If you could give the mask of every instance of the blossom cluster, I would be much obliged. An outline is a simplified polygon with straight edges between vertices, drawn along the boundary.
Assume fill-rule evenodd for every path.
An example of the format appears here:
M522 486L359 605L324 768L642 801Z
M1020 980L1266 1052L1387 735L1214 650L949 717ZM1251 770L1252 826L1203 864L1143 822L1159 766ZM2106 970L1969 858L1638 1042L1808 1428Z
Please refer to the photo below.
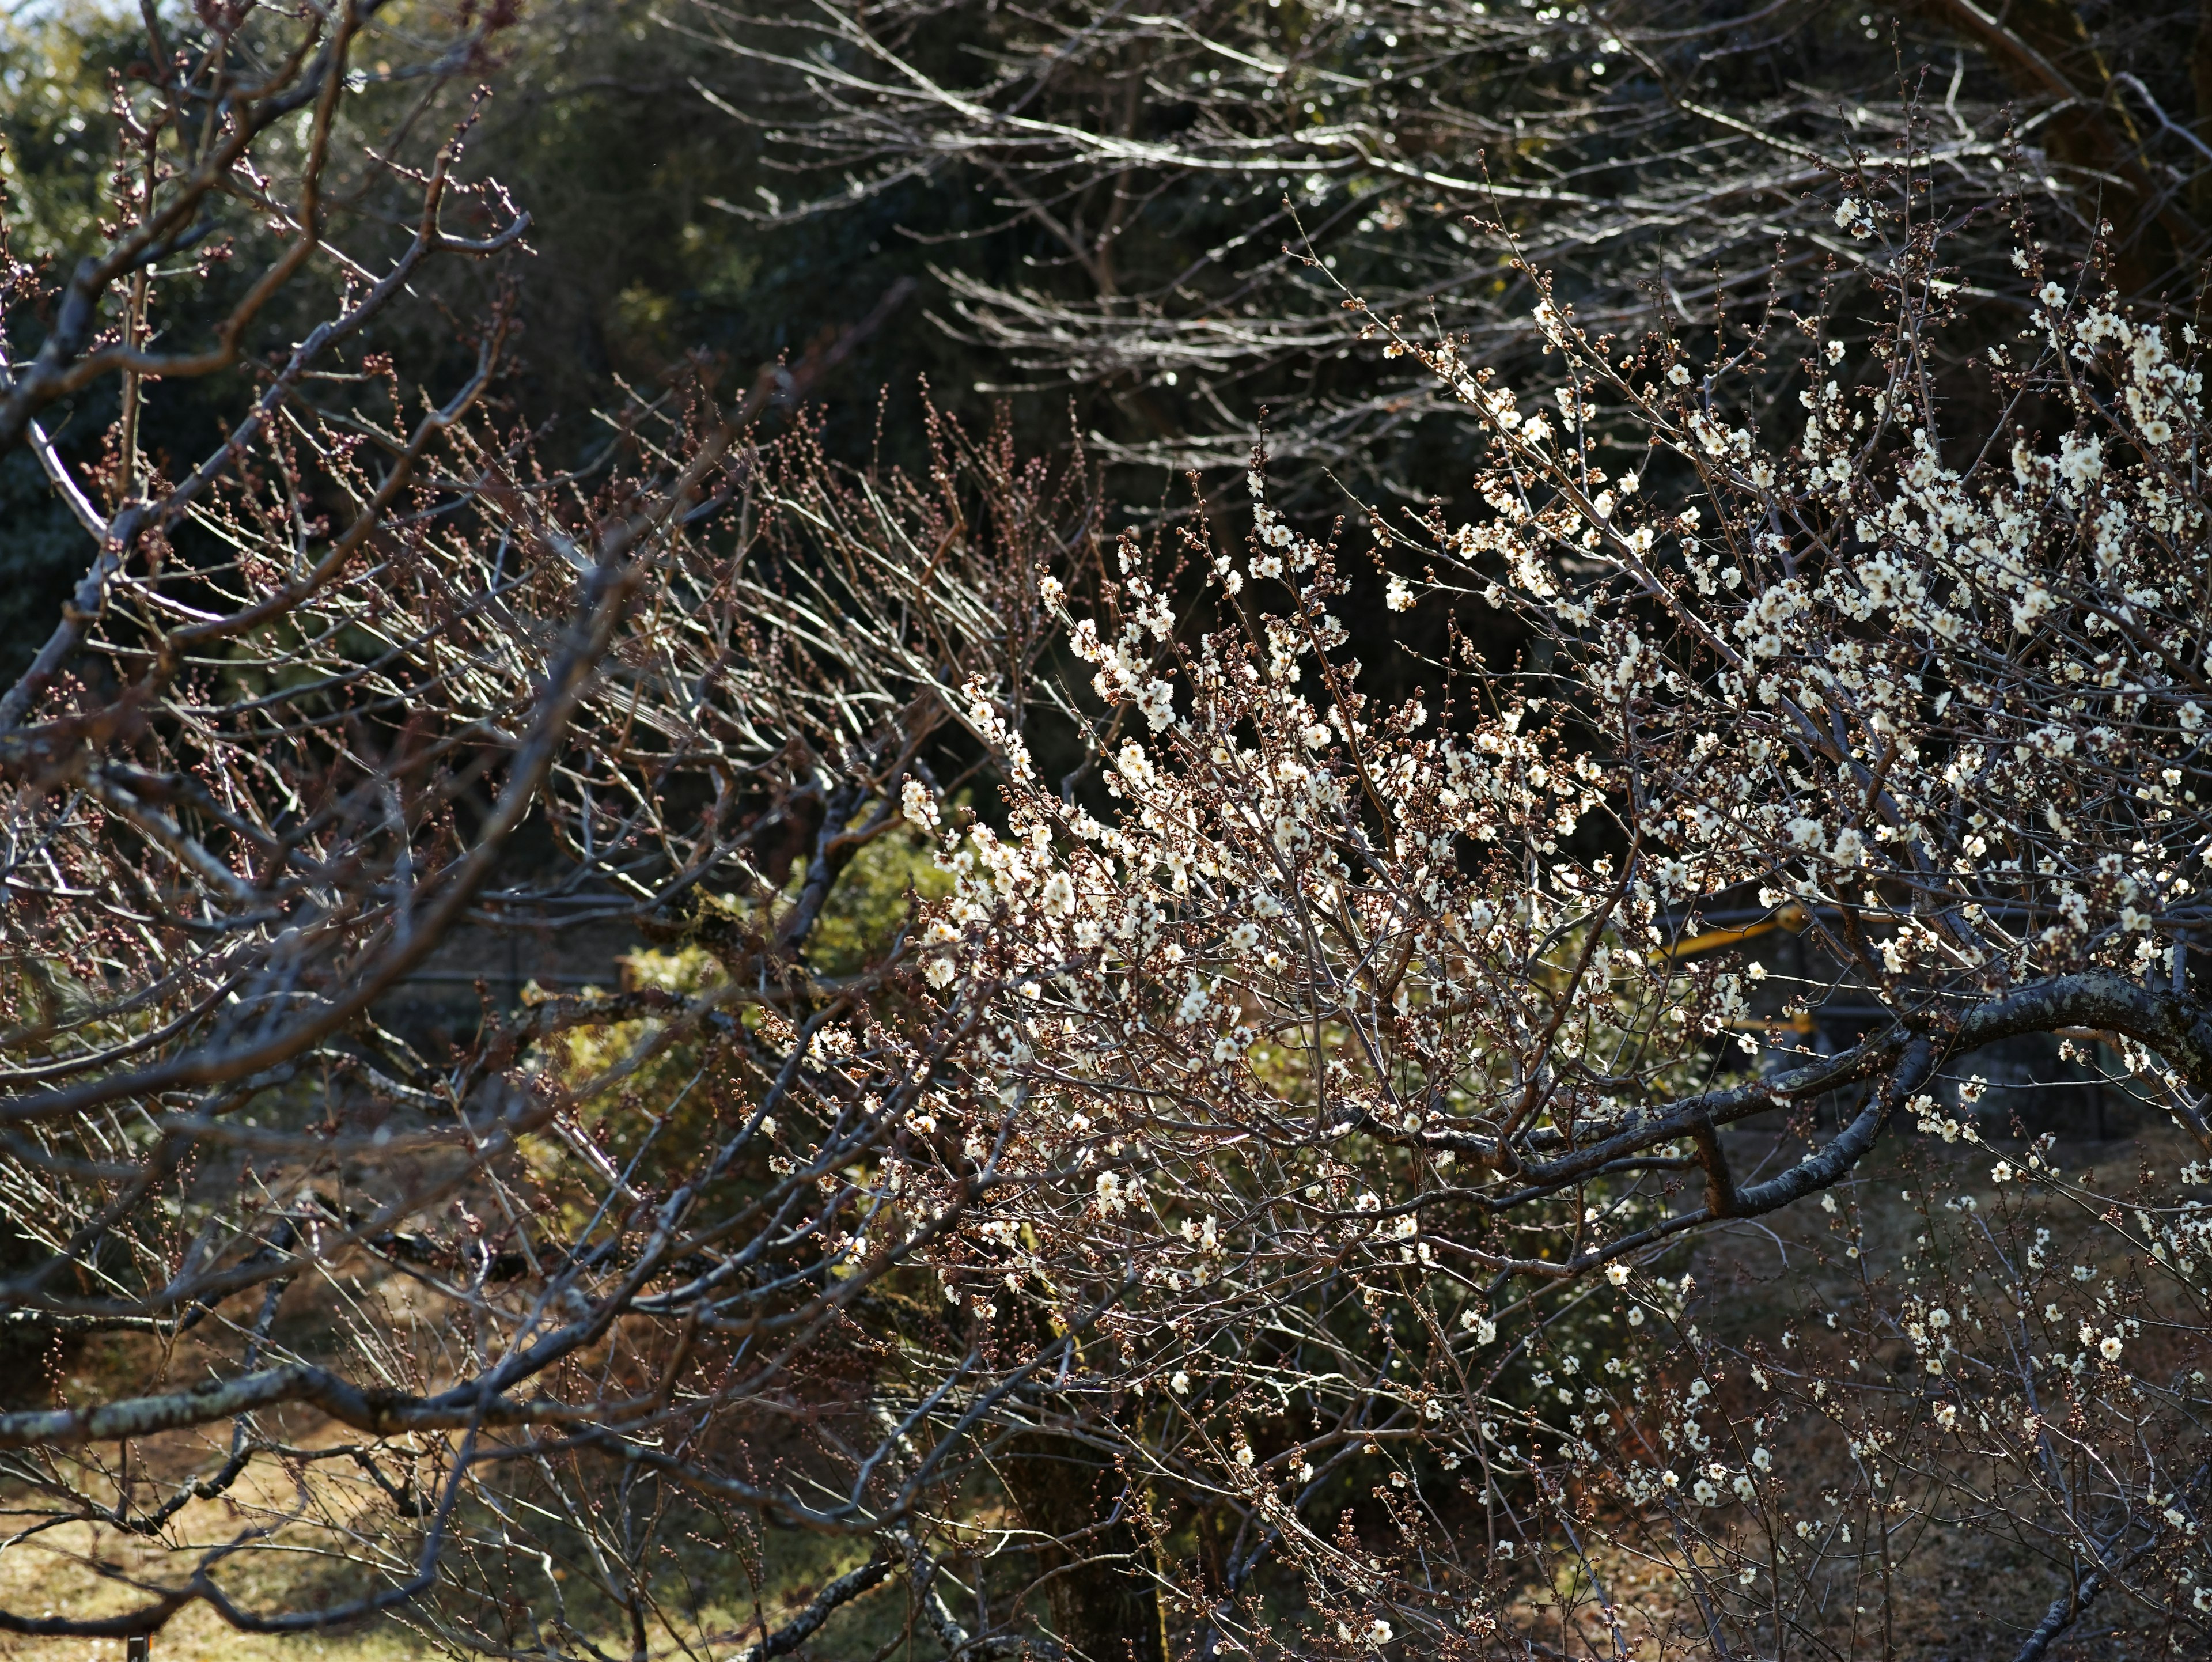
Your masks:
M2062 1288L2039 1206L2069 1192L2047 1138L1993 1167L1970 1057L2021 1035L2098 1035L2132 1093L2201 1140L2212 1026L2189 966L2212 826L2201 801L2209 661L2196 335L2050 282L2027 332L1986 355L1997 395L2063 412L2067 430L1945 431L1925 356L1931 243L1896 249L1889 325L1855 349L1808 319L1790 433L1731 413L1730 364L1699 366L1674 341L1592 338L1549 301L1534 320L1563 368L1540 413L1442 344L1410 342L1488 439L1480 520L1385 530L1387 611L1486 602L1549 646L1541 672L1492 666L1469 646L1417 694L1391 702L1364 691L1342 551L1268 507L1264 454L1248 476L1256 510L1243 550L1206 544L1199 570L1230 626L1186 639L1134 538L1121 544L1109 609L1065 618L1091 682L1095 792L1054 789L1016 764L996 829L909 806L954 886L926 924L927 980L988 1036L992 1090L1024 1107L999 1160L1030 1245L1018 1261L1067 1322L1091 1309L1122 1355L1121 1434L1176 1462L1227 1489L1344 1616L1341 1634L1501 1632L1530 1564L1590 1531L1654 1554L1754 1633L1762 1589L1842 1574L1992 1462L2025 1463L2006 1502L2192 1621L2194 1386L2152 1379L2149 1334L2203 1300L2212 1233L2198 1201L2155 1184L2076 1250L2159 1280L2148 1291L2087 1260ZM1703 1238L1766 1215L1814 1232L1820 1262L1885 1279L1854 1299L1792 1282L1805 1316L1779 1343L1700 1332L1691 1277L1661 1269ZM1407 1555L1446 1549L1419 1497L1432 1484L1489 1519L1463 1595L1433 1598L1333 1537L1320 1501L1367 1480ZM1838 1201L1902 1160L1923 1163L1929 1227L1902 1249ZM2107 1461L2094 1495L2045 1480L2056 1392L2081 1405L2065 1435ZM1784 1471L1823 1446L1856 1485L1811 1506ZM1638 466L1608 472L1600 430L1637 435ZM1791 942L1793 971L1777 971L1752 941ZM1625 1621L1610 1594L1589 1592L1590 1621ZM1882 1374L1914 1382L1902 1408L1874 1390ZM1936 1233L1957 1252L1931 1282Z

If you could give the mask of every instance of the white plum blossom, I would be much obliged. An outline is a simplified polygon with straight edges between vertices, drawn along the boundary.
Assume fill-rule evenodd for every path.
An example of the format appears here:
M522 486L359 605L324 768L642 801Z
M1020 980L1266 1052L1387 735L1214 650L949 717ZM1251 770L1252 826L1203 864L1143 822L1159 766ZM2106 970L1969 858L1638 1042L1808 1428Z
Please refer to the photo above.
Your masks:
M2168 456L2204 434L2193 368L2136 319L2057 294L2016 354L2058 431L1960 431L1920 391L1924 313L1855 346L1722 362L1703 380L1662 341L1603 347L1555 304L1534 326L1566 362L1555 421L1528 417L1455 355L1407 339L1491 447L1465 517L1376 538L1387 620L1424 600L1511 629L1377 691L1385 640L1352 637L1346 568L1267 500L1264 457L1247 478L1259 511L1243 568L1273 581L1224 600L1237 550L1193 540L1190 582L1215 585L1210 632L1156 634L1167 581L1126 559L1112 604L1067 604L1070 647L1098 676L1056 706L1090 763L1066 785L1024 774L975 825L933 827L950 886L915 934L933 1009L988 1034L965 1088L1020 1124L994 1168L1034 1247L957 1228L959 1275L1003 1279L1011 1252L1034 1252L1066 1326L1110 1306L1113 1342L1170 1379L1165 1402L1103 1437L1176 1437L1174 1457L1261 1509L1297 1572L1382 1599L1391 1573L1346 1562L1304 1491L1322 1472L1391 1498L1424 1466L1481 1458L1554 1538L1634 1539L1667 1562L1692 1523L1738 1571L1696 1582L1708 1599L1758 1584L1820 1608L1821 1578L1859 1562L1866 1517L1935 1519L1986 1490L2059 1540L2076 1538L2019 1452L2026 1419L2064 1403L2112 1518L2150 1516L2170 1459L2140 1458L2143 1415L2179 1450L2191 1396L2131 1369L2138 1322L2179 1325L2212 1265L2212 1212L2166 1175L2083 1181L2019 1124L1982 1056L1995 1035L2035 1034L2116 1064L2179 1140L2206 1136L2207 1064L2172 1041L2205 1013L2188 931L2212 845L2201 551L2212 516ZM1711 1229L1787 1249L1757 1319L1659 1262ZM1810 418L1801 440L1752 417L1759 381L1787 359ZM1637 472L1605 477L1613 450L1577 448L1612 423L1636 435ZM1838 222L1869 237L1891 227L1855 197ZM1791 1486L1813 1470L1850 1496L1832 1507ZM1522 1584L1499 1578L1458 1613L1496 1610ZM1917 1128L1899 1188L1884 1144Z

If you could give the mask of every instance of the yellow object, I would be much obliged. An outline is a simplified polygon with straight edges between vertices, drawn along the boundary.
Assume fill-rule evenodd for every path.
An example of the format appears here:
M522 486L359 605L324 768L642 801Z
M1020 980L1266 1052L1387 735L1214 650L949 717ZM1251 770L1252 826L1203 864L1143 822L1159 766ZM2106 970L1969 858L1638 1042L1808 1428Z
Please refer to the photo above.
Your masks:
M1810 922L1810 914L1804 907L1793 904L1782 908L1764 921L1741 928L1708 931L1651 953L1652 963L1672 961L1746 941L1780 929L1794 934L1802 932Z
M1802 1012L1786 1019L1750 1019L1730 1021L1725 1025L1731 1031L1773 1033L1787 1032L1801 1036L1808 1035L1815 1031L1815 1025L1810 1012Z

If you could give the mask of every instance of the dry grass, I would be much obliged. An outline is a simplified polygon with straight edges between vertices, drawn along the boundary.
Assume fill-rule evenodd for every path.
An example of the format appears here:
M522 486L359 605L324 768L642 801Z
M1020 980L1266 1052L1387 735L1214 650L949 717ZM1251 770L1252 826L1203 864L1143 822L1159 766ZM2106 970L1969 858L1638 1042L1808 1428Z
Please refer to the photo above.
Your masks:
M331 1658L335 1662L396 1662L432 1653L423 1641L397 1622L387 1621L350 1633L286 1636L241 1634L226 1625L203 1604L184 1610L154 1641L153 1655L161 1662L299 1662L299 1659ZM128 1587L95 1571L82 1556L89 1549L88 1530L73 1526L52 1532L44 1550L19 1547L0 1555L0 1599L10 1610L27 1614L95 1615L128 1608L137 1598ZM283 1608L289 1596L315 1579L318 1562L273 1553L240 1563L224 1580L241 1599L263 1608ZM0 1655L56 1662L121 1662L122 1641L0 1637ZM158 1579L175 1572L170 1553L154 1546L122 1556L109 1544L109 1569Z
M1902 1191L1927 1184L1932 1159L1986 1178L1987 1151L1944 1150L1909 1135L1890 1138L1850 1185L1866 1257L1852 1262L1827 1245L1820 1216L1783 1219L1790 1267L1781 1263L1782 1244L1753 1230L1707 1240L1690 1266L1704 1288L1707 1332L1724 1344L1772 1341L1784 1325L1805 1330L1806 1303L1848 1304L1863 1272L1893 1265L1923 1222ZM2050 1567L1986 1531L1950 1531L1931 1524L1905 1537L1893 1572L1887 1648L1912 1662L2002 1662L2053 1595ZM669 1579L686 1582L675 1619L696 1655L728 1658L804 1605L819 1586L858 1562L858 1544L771 1530L759 1542L718 1540L704 1519ZM0 1603L14 1611L88 1614L127 1607L135 1597L115 1573L161 1580L181 1572L176 1543L216 1541L299 1501L278 1470L234 1498L186 1507L168 1541L118 1549L109 1537L107 1575L86 1561L90 1531L75 1525L0 1551ZM187 1608L154 1643L159 1662L327 1658L335 1662L394 1662L439 1653L435 1646L402 1621L386 1618L356 1630L285 1637L240 1635L197 1604ZM1694 1659L1710 1653L1678 1576L1599 1538L1585 1543L1630 1622L1631 1656ZM358 1589L358 1574L330 1554L327 1540L295 1525L270 1549L239 1555L222 1574L240 1600L263 1610L297 1609ZM924 1662L942 1653L924 1627L902 1646L907 1603L896 1579L839 1615L808 1648L813 1657L860 1662L880 1653ZM2123 1607L2101 1607L2051 1652L2051 1661L2147 1662L2152 1652ZM1832 1429L1810 1434L1771 1438L1794 1490L1806 1495L1850 1485L1845 1456ZM2070 1174L2101 1166L2118 1188L2144 1159L2165 1165L2183 1157L2166 1133L2154 1129L2133 1139L2062 1145L2057 1156ZM1878 1587L1836 1586L1829 1633L1843 1654L1884 1654ZM121 1662L120 1642L0 1638L0 1657ZM88 1396L111 1395L136 1362L122 1353L86 1360L85 1376L73 1382ZM206 1446L182 1440L145 1446L137 1457L174 1472L210 1464ZM308 1468L331 1513L357 1517L358 1501L342 1466ZM1532 1586L1520 1615L1524 1631L1562 1640L1544 1589ZM611 1620L590 1622L617 1655L629 1651ZM590 1597L574 1577L565 1583L580 1620ZM1591 1625L1583 1635L1609 1649Z
M133 1539L76 1523L21 1536L49 1503L23 1483L0 1486L0 1537L18 1536L0 1550L0 1607L23 1615L104 1616L144 1604L147 1588L176 1584L190 1574L202 1550L260 1528L272 1534L225 1561L216 1575L228 1597L247 1610L271 1615L348 1604L378 1585L350 1555L373 1554L387 1578L404 1572L417 1546L412 1525L394 1525L387 1501L349 1460L289 1462L262 1458L228 1495L190 1502L154 1540ZM823 1584L862 1562L866 1543L774 1529L735 1539L711 1516L686 1518L659 1588L669 1629L654 1635L654 1653L729 1657L799 1612ZM434 1610L434 1590L412 1616L379 1616L349 1629L294 1635L241 1634L202 1602L186 1605L152 1642L157 1662L259 1662L264 1659L329 1658L334 1662L396 1662L446 1653L417 1624ZM109 1401L164 1379L185 1379L216 1360L185 1345L165 1358L145 1341L122 1339L91 1347L73 1360L66 1381L69 1401ZM135 1475L159 1481L137 1489L140 1507L220 1466L228 1431L172 1434L133 1442L129 1455ZM844 1609L810 1649L817 1658L872 1657L906 1629L906 1602L894 1580ZM628 1656L631 1647L617 1611L593 1592L588 1555L555 1543L553 1571L568 1616L610 1654ZM122 1641L0 1636L0 1656L55 1662L121 1662ZM328 1448L353 1435L310 1414L280 1410L259 1415L258 1430L298 1450ZM298 1298L283 1324L310 1350L328 1313ZM553 1613L554 1586L523 1587L533 1615ZM925 1626L912 1649L917 1662L942 1654ZM78 1472L71 1479L106 1503L112 1487Z
M751 1579L732 1553L702 1543L688 1555L687 1577L706 1596L678 1618L696 1655L727 1656L758 1640L760 1616L773 1628L801 1609L820 1585L858 1562L862 1551L852 1544L772 1531L762 1545L765 1586L757 1617ZM138 1598L121 1578L136 1574L149 1581L175 1578L180 1568L175 1555L159 1543L120 1551L108 1537L101 1568L88 1562L89 1530L75 1525L0 1554L0 1603L25 1614L97 1615L127 1608ZM380 1618L353 1629L296 1635L245 1635L229 1628L204 1604L183 1610L153 1642L156 1662L270 1662L324 1657L333 1662L399 1662L441 1653L436 1643L398 1617ZM222 1572L223 1585L242 1604L268 1611L309 1608L334 1586L357 1587L358 1576L301 1531L278 1537L278 1549L241 1555ZM889 1584L846 1609L810 1650L817 1658L868 1658L902 1633L906 1603ZM0 1637L0 1656L58 1662L121 1662L121 1641ZM173 1540L207 1542L237 1528L241 1511L198 1502L182 1514ZM592 1621L592 1636L613 1654L629 1654L615 1622ZM915 1635L915 1657L934 1658L941 1650L924 1629ZM582 1610L580 1582L569 1579L572 1613ZM656 1651L675 1649L663 1635Z

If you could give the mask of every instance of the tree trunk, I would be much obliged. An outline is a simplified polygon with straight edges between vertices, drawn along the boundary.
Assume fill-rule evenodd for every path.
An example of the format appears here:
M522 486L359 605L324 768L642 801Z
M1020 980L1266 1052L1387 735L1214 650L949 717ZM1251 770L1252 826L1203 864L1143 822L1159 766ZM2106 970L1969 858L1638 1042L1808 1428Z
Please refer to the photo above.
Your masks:
M1024 1526L1042 1538L1036 1547L1054 1628L1073 1662L1168 1662L1164 1612L1159 1598L1155 1547L1138 1515L1138 1500L1121 1470L1096 1450L1073 1438L1037 1432L1014 1440L1001 1452L997 1469Z

